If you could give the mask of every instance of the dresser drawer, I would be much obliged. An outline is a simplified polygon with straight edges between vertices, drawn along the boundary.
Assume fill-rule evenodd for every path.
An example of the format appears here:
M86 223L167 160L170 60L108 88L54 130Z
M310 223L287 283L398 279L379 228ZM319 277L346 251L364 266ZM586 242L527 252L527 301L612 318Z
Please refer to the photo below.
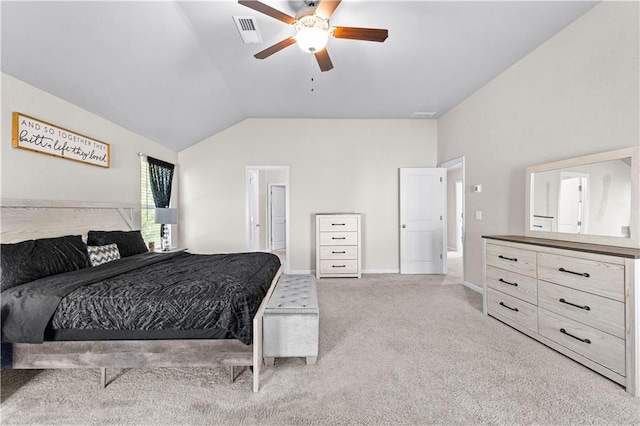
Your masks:
M510 319L532 330L537 332L538 328L537 319L537 307L521 300L500 292L491 288L487 288L487 307L489 315L494 312Z
M534 251L510 247L488 243L486 246L486 264L492 266L502 269L511 271L536 278L536 252Z
M329 259L357 259L358 250L357 246L320 246L320 260Z
M608 263L565 256L546 253L538 253L538 278L547 281L556 283L569 287L624 302L624 266Z
M537 306L537 280L534 278L490 266L486 267L486 285L490 287L525 301Z
M354 274L358 272L357 260L320 260L320 272L323 274Z
M320 232L320 245L325 246L325 245L330 246L349 245L358 246L358 232Z
M355 217L319 217L319 232L357 232L358 228L358 219Z
M538 306L547 310L551 311L623 339L625 338L625 314L624 303L543 281L539 281L538 290Z
M565 347L621 375L625 376L625 341L621 339L583 324L564 317L539 307L538 311L539 321L539 333Z

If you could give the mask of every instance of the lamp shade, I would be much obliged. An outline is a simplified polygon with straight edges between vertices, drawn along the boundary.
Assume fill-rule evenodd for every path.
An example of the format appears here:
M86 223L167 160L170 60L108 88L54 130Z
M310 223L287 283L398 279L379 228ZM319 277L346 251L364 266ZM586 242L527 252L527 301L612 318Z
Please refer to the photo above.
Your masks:
M155 208L155 223L160 224L178 224L178 208Z

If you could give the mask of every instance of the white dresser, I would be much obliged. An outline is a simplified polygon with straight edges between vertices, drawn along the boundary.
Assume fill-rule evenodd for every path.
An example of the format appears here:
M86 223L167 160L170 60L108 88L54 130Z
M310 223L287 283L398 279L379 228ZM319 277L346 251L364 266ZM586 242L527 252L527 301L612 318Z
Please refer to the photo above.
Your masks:
M626 387L626 391L638 397L640 390L640 292L640 250L636 249L517 236L485 236L484 312Z
M334 213L330 214L316 214L316 278L331 277L361 277L361 215L353 213Z

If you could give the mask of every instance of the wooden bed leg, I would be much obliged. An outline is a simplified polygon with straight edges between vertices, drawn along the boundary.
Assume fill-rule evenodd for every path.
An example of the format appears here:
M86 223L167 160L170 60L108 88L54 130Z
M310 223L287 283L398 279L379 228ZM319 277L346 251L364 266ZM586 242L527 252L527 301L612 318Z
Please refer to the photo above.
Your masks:
M235 379L235 370L234 366L230 366L230 377L231 383L233 383Z
M265 366L274 366L275 358L273 357L264 357L264 360Z
M263 310L259 310L253 321L253 392L259 392L260 369L263 359L262 343L263 335L262 331L263 323Z
M106 368L102 368L100 369L101 375L101 384L102 388L105 388L107 383L106 378Z

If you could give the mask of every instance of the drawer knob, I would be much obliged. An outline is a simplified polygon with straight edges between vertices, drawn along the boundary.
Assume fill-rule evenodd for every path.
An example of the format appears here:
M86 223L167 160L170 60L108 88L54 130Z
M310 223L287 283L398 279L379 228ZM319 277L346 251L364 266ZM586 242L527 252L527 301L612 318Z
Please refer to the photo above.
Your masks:
M333 240L344 240L347 238L345 237L332 237Z
M590 309L590 307L586 305L585 306L581 306L567 301L563 298L562 298L558 300L560 301L559 302L575 307L581 309L589 311Z
M332 223L332 226L346 226L346 223Z
M517 287L519 285L516 283L509 282L501 278L498 281L503 283L506 284Z
M333 268L344 268L347 266L345 265L332 265Z
M497 256L501 259L507 260L515 262L519 261L518 260L517 258L512 258L506 257L502 255Z
M561 327L560 332L568 336L580 341L584 343L591 344L591 341L588 339L583 339L569 333L563 328L562 329Z
M586 278L590 277L590 274L588 273L582 273L571 271L561 267L561 268L557 269L561 272L563 272L580 276L586 277Z
M344 251L332 251L332 254L346 254L346 252Z
M515 312L518 312L519 311L518 308L513 308L507 305L502 302L500 302L499 305L500 305Z

